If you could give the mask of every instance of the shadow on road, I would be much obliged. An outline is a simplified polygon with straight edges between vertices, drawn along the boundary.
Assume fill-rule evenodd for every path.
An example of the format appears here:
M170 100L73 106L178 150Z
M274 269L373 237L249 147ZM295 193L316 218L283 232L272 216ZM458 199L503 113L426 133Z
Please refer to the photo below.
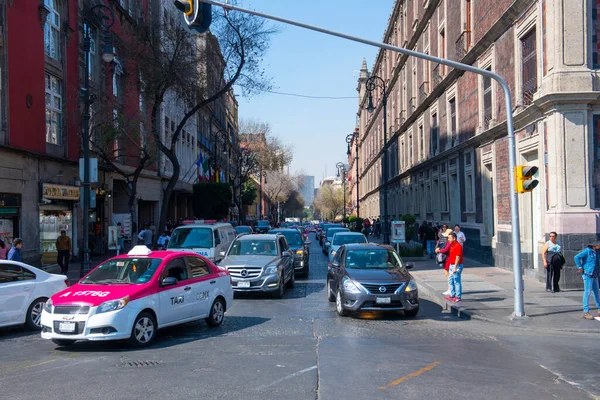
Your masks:
M311 294L325 291L325 283L304 283L297 281L294 289L286 289L282 298L283 299L291 299L304 298ZM240 293L235 293L235 299L252 300L263 300L276 299L267 293L253 292L242 292Z
M358 319L373 320L396 321L402 321L406 322L413 321L423 321L427 320L431 321L464 322L465 320L461 319L442 309L442 307L437 304L427 300L419 299L420 309L419 314L415 317L406 317L402 311L365 311L356 313L352 315L352 318Z

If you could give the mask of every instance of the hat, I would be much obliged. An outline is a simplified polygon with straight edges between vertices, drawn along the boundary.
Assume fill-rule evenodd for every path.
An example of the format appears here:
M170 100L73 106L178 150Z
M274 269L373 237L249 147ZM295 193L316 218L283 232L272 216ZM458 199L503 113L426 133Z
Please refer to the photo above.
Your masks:
M442 236L447 237L451 232L452 234L453 230L449 228L443 233L442 232Z

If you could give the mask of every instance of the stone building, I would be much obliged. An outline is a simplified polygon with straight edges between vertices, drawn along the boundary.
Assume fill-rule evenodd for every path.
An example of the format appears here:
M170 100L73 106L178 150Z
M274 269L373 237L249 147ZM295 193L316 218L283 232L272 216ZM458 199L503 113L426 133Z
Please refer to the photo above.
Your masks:
M597 1L559 0L396 0L383 37L384 42L491 70L506 78L511 90L516 139L517 165L537 166L539 185L533 192L519 195L519 205L522 259L525 273L542 278L544 274L540 251L550 231L557 231L568 261L562 277L563 287L581 286L581 278L577 275L572 256L592 239L597 239L600 203L600 110L598 98L598 40ZM468 238L464 248L467 256L508 269L512 268L510 191L509 182L513 175L509 168L504 93L495 81L479 76L388 51L380 51L370 72L364 62L359 80L360 180L360 208L362 217L383 216L382 163L384 138L387 133L389 215L392 220L403 214L414 214L418 219L460 225ZM374 113L367 112L368 93L364 84L373 73L386 81L388 132L383 132L382 90L373 91Z

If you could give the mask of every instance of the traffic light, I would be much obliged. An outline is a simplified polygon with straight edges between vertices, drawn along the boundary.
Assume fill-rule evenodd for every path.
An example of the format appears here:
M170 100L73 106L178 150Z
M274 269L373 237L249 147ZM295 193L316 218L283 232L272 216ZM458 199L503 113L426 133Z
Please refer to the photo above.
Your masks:
M202 3L198 0L174 0L175 5L184 15L184 20L189 30L193 33L203 33L208 30L212 21L212 8L211 4Z
M517 166L515 170L515 176L516 192L519 194L523 193L530 192L537 186L539 182L537 179L533 179L533 177L538 171L538 167L534 166Z

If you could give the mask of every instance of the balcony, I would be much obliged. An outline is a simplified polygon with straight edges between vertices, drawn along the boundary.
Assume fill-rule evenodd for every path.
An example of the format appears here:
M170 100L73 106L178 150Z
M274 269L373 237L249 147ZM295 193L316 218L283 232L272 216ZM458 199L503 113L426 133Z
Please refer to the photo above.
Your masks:
M456 48L457 60L462 60L469 50L471 38L471 32L467 30L461 34L459 38L456 42Z
M423 82L419 88L419 104L423 103L423 102L427 97L429 94L429 82Z
M485 131L491 128L493 119L492 116L492 111L491 107L484 109L483 124L483 130Z
M433 70L432 73L432 85L433 85L432 89L438 86L442 81L442 77L441 72L442 72L441 68L442 68L441 64L437 64Z

